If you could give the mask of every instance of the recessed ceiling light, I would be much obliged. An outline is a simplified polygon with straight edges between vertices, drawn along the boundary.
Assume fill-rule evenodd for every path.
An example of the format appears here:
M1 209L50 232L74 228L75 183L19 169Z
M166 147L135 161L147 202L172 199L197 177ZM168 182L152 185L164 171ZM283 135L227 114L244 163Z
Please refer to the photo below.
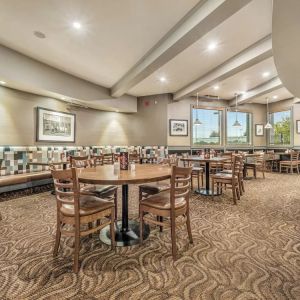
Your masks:
M217 48L217 44L213 42L209 44L207 48L209 51L215 50Z
M165 77L161 77L159 78L160 82L166 82L166 78Z
M4 81L0 81L0 83L1 85L5 85L7 83Z
M114 111L118 113L120 111L118 110Z
M73 27L76 29L80 29L82 25L80 25L82 24L76 21L74 22L73 23Z
M262 76L265 78L269 76L270 76L270 72L265 72L261 74L263 75Z
M38 38L42 39L46 38L46 36L43 32L39 31L34 31L33 34Z
M241 91L240 94L242 95L246 95L248 93L245 91Z
M67 99L65 97L61 97L62 101L63 100Z
M218 90L220 88L218 87L220 86L217 85L213 86L213 88L214 90Z
M276 99L279 97L276 95L275 95L271 98Z

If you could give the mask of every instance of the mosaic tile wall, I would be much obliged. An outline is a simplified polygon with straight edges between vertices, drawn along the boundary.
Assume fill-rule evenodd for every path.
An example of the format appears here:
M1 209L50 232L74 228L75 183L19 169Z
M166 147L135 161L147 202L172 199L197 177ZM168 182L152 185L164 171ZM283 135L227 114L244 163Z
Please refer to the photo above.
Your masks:
M82 146L33 146L29 147L15 146L0 146L0 166L6 168L0 171L2 175L8 175L26 173L47 170L48 166L36 166L28 165L29 162L40 162L38 161L46 162L50 160L55 162L60 161L62 156L66 157L70 156L82 156L105 153L118 153L122 150L131 152L136 151L141 154L146 155L165 156L168 152L168 148L164 146L90 146L80 147Z

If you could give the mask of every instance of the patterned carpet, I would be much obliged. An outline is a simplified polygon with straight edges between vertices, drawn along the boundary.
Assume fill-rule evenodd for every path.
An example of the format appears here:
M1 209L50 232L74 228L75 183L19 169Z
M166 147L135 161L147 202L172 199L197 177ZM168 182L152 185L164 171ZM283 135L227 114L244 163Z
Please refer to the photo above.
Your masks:
M226 191L224 195L214 200L200 196L193 196L191 203L192 229L195 245L188 245L185 227L178 231L179 258L174 264L171 255L170 235L168 231L160 233L155 229L144 245L117 249L117 253L110 251L109 247L100 243L97 235L82 240L81 263L81 270L78 275L72 274L72 238L65 238L58 258L52 258L55 223L55 198L48 192L19 198L0 203L0 209L3 219L0 223L0 299L144 299L248 299L300 299L300 175L291 175L266 174L266 179L251 180L246 182L246 193L236 207L232 204L230 191ZM133 217L137 216L137 187L130 186L130 209Z

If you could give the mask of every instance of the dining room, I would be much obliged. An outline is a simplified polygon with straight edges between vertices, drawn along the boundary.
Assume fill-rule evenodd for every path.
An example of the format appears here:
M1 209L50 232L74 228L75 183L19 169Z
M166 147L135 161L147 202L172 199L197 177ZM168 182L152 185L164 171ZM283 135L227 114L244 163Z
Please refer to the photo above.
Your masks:
M0 0L0 299L134 299L299 299L300 223L300 89L295 79L300 73L299 54L299 2L295 0L178 0L67 1Z

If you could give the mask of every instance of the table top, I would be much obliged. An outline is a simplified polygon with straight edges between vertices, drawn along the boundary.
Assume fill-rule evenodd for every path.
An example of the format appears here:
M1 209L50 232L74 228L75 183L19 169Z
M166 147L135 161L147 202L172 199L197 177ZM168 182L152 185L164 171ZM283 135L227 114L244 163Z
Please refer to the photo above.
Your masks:
M198 156L190 156L192 157L181 158L181 160L186 161L203 162L223 162L228 160L228 157L217 157L209 158L205 158Z
M60 161L56 162L48 161L42 161L38 162L28 162L28 165L38 165L42 166L57 165L61 165L69 163L68 161Z
M78 173L78 177L80 182L86 183L97 184L111 184L115 185L132 184L137 184L156 181L165 180L171 178L171 167L163 165L137 164L135 171L127 170L115 170L113 165L98 166L94 168L79 169Z

